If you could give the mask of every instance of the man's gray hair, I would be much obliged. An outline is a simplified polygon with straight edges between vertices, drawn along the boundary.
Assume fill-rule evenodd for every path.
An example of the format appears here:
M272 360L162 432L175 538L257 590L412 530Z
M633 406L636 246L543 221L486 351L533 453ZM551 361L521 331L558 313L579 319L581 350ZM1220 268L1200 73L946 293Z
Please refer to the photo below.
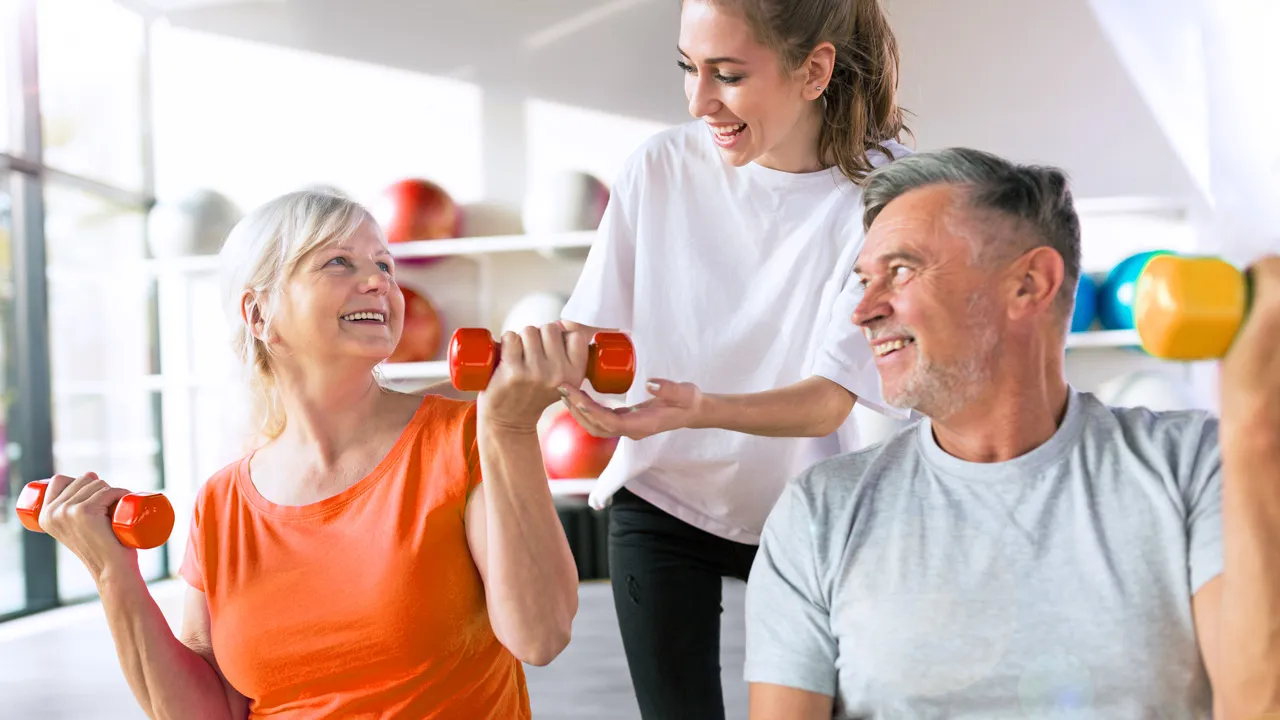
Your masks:
M1075 210L1066 174L1059 168L1016 164L989 153L969 148L950 148L937 151L913 154L880 167L866 177L864 192L864 229L869 229L880 212L892 201L912 190L933 185L956 185L966 188L969 205L974 209L994 212L1016 221L1026 232L1003 233L981 236L977 257L983 260L1017 256L1036 247L1049 246L1064 259L1065 272L1057 303L1069 315L1073 304L1080 271L1081 244L1079 219ZM1004 241L1018 246L990 247L988 240Z

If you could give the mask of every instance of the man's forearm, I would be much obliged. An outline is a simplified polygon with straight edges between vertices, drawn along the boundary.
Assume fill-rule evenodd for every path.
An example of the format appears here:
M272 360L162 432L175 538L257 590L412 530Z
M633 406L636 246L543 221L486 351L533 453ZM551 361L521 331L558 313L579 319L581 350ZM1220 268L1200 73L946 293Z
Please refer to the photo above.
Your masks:
M822 437L835 431L847 418L853 407L856 397L837 383L822 377L815 376L784 387L750 394L703 394L695 427L724 429L753 435L776 437Z
M1267 712L1280 712L1280 438L1275 437L1270 425L1260 424L1222 437L1224 563L1219 650L1226 687L1225 704L1230 718L1255 718Z

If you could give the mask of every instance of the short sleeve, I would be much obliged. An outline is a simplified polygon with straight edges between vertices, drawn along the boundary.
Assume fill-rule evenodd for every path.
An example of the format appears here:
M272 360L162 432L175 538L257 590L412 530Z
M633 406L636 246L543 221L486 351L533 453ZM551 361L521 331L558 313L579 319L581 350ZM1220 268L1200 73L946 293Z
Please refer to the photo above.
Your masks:
M815 358L812 374L826 378L840 385L857 397L858 402L884 415L903 420L910 418L910 411L889 406L883 399L878 372L870 346L860 328L852 322L852 315L863 295L857 276L852 273L836 299L828 328Z
M1200 428L1188 427L1183 434L1183 456L1177 466L1181 469L1183 477L1179 478L1187 508L1186 526L1188 537L1188 570L1192 593L1198 592L1207 582L1222 573L1224 564L1222 522L1222 477L1217 420L1206 415Z
M757 554L750 572L746 594L746 653L744 677L747 682L774 684L834 696L836 691L836 642L830 629L829 608L821 592L814 545L814 520L798 483L790 482L766 520Z
M596 236L572 294L561 313L562 319L593 327L630 331L633 325L634 309L633 291L636 260L636 233L635 208L638 203L638 156L632 156L611 189L609 200L597 231Z
M189 531L182 561L179 570L179 574L191 587L200 592L206 592L206 586L205 582L203 540L201 527L202 505L205 491L201 488L193 508Z

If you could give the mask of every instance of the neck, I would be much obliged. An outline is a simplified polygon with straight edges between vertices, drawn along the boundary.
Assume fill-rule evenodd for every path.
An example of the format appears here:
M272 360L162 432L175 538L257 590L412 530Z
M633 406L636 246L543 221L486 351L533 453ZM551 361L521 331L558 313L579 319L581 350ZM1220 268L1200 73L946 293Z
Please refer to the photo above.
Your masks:
M373 376L371 368L365 362L345 366L335 363L318 369L282 368L277 372L278 387L287 422L279 440L294 446L306 448L321 468L331 468L345 451L369 435L369 422L385 395Z
M1027 343L1027 352L998 352L1000 360L990 376L986 389L955 412L942 417L930 417L936 441L945 452L965 461L984 463L1004 462L1028 453L1048 441L1060 426L1066 411L1068 388L1064 373L1062 342Z
M814 101L798 121L789 136L776 146L758 157L755 161L758 165L782 172L799 173L817 172L828 167L832 164L819 158L817 150L823 119L820 101Z

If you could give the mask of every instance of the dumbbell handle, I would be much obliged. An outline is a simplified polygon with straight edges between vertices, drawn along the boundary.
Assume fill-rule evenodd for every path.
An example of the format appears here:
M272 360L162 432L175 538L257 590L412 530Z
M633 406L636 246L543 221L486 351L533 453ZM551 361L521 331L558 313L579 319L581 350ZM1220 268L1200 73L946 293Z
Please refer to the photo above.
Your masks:
M168 540L175 521L175 515L171 504L163 494L150 492L138 492L124 496L112 508L112 526L118 540L127 547L139 549L150 549L161 545ZM30 531L43 532L38 522L49 480L30 481L19 495L16 509L21 523Z
M1244 321L1250 304L1251 292L1249 274L1218 258L1163 255L1151 259L1137 280L1134 301L1135 326L1145 350L1153 356L1174 360L1204 360L1220 358L1225 355Z
M451 382L455 388L465 391L480 391L485 389L500 360L501 346L486 328L459 328L452 336L448 350L448 363ZM636 358L634 347L628 337L623 333L601 331L594 334L589 346L586 378L598 392L610 394L624 393L630 388L635 376Z

